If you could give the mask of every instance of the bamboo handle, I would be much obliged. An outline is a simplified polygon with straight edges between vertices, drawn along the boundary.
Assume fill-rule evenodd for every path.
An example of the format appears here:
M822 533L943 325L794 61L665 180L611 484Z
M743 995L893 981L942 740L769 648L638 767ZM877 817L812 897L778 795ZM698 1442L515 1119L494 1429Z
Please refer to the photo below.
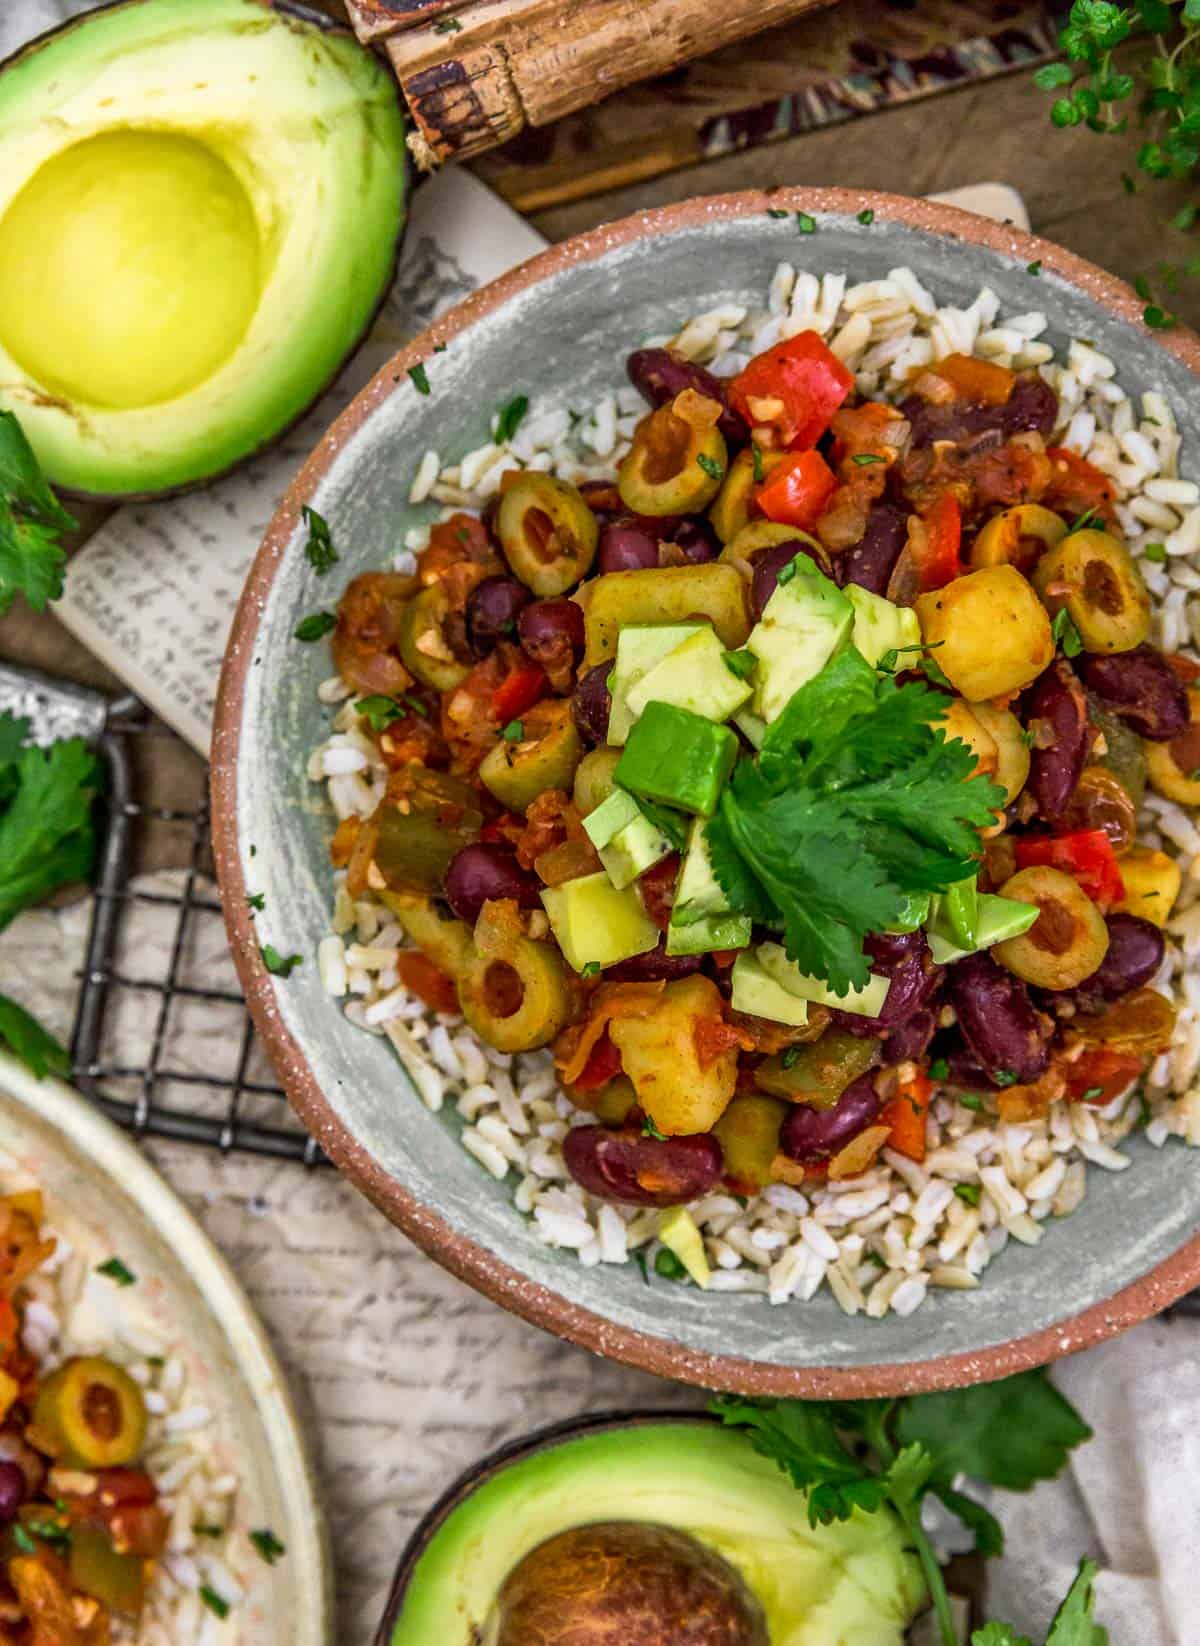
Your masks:
M410 143L422 167L474 156L510 139L527 125L543 126L641 79L659 74L747 35L770 28L824 4L829 0L477 0L473 3L448 0L355 0L351 7L359 34L382 38L417 126Z

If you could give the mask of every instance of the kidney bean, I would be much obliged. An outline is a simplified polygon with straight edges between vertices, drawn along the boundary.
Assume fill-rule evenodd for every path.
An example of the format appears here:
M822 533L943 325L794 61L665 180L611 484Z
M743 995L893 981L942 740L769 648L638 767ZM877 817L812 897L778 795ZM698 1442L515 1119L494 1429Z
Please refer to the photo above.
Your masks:
M671 980L692 974L700 969L703 959L702 955L682 956L669 956L663 946L605 968L604 981L629 982Z
M608 678L615 664L615 658L590 668L581 678L572 697L572 714L574 722L581 735L591 744L604 744L606 737L611 706L611 695L608 685Z
M523 650L532 659L544 665L558 665L568 660L577 661L582 655L585 643L585 626L582 608L573 600L564 596L536 601L524 607L517 620L518 637Z
M471 592L466 602L465 615L466 639L474 657L483 658L490 654L501 638L512 633L520 612L529 604L533 597L530 591L514 578L499 575L483 579Z
M749 431L741 416L726 404L725 384L702 366L683 360L665 348L635 350L627 359L626 368L630 380L651 406L659 406L673 400L682 391L689 388L719 402L724 409L717 425L726 441L742 447L750 440Z
M777 587L781 571L802 553L819 566L820 561L812 546L797 538L767 548L754 555L751 564L753 571L750 596L752 614L756 620L761 618L766 606Z
M888 1065L923 1059L937 1028L937 1014L929 1007L921 1007L887 1038L882 1049L883 1062Z
M780 1129L779 1144L781 1151L791 1159L808 1164L828 1159L873 1122L879 1113L880 1105L872 1074L867 1073L852 1082L842 1093L832 1108L822 1110L806 1104L791 1104Z
M1150 982L1161 965L1165 949L1163 932L1151 922L1127 913L1115 913L1106 917L1109 939L1108 949L1099 968L1082 986L1079 992L1085 994L1095 993L1107 1000L1118 998Z
M682 520L670 536L670 540L681 552L688 563L698 564L710 562L718 557L719 545L712 527L702 519L690 518Z
M832 1016L838 1027L860 1037L883 1036L902 1026L926 1005L938 986L941 970L934 965L928 943L922 931L903 934L870 934L863 945L872 961L871 973L889 978L891 985L881 1013L873 1018L833 1008Z
M569 1130L563 1144L564 1160L573 1179L589 1192L607 1200L640 1206L665 1207L686 1203L713 1189L721 1175L724 1163L720 1142L710 1132L663 1139L643 1136L639 1130L628 1127L618 1130L596 1125L580 1125Z
M462 848L449 862L444 883L446 898L456 915L473 926L485 901L513 898L521 908L541 908L537 876L520 868L513 850L498 842L475 842Z
M1036 1080L1049 1064L1048 1027L1035 1010L1024 983L1000 967L986 952L970 955L948 968L948 991L967 1047L990 1077L999 1072L1014 1074L1020 1083Z
M1146 644L1114 655L1085 654L1077 662L1085 684L1104 701L1105 705L1129 724L1142 736L1154 741L1170 741L1188 726L1189 714L1186 687L1162 655Z
M881 596L885 594L893 570L907 539L907 518L903 511L891 503L877 503L871 508L862 540L837 558L836 563L840 585L855 584Z
M7 1525L15 1519L26 1496L26 1482L24 1473L17 1463L6 1461L0 1461L0 1524Z
M603 527L600 533L597 552L597 569L602 574L622 571L654 568L659 565L659 540L653 532L628 519L619 519Z
M1019 375L1007 401L1000 407L1002 432L1008 437L1020 432L1033 431L1048 439L1053 429L1058 416L1058 399L1053 389L1035 372Z
M1035 733L1028 788L1041 816L1049 821L1059 817L1066 808L1079 781L1091 741L1086 698L1079 681L1069 664L1059 659L1035 681L1026 699L1024 719ZM1053 740L1046 748L1039 746L1042 740L1034 721L1042 721Z
M911 446L916 450L940 441L948 441L959 444L988 431L1001 429L1004 407L955 401L936 403L914 394L901 401L898 408L911 427Z

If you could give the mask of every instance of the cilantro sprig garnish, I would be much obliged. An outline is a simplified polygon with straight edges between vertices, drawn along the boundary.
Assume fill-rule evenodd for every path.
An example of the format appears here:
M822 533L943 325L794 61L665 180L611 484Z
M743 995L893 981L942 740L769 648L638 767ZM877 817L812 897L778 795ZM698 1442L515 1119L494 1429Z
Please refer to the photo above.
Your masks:
M71 1060L67 1050L55 1039L18 1003L5 995L0 994L0 1045L6 1046L40 1080L49 1072L65 1078L70 1072Z
M932 1492L973 1534L978 1552L991 1556L1003 1551L1003 1529L991 1512L957 1485L960 1475L1004 1489L1023 1491L1061 1471L1072 1449L1089 1438L1092 1432L1041 1369L990 1384L906 1399L845 1402L748 1400L718 1395L709 1408L724 1424L746 1430L757 1453L773 1461L807 1497L808 1518L812 1526L849 1519L857 1510L872 1513L889 1507L902 1521L929 1588L942 1646L956 1646L958 1638L940 1565L921 1519L922 1500ZM1105 1646L1106 1634L1092 1619L1094 1565L1084 1561L1047 1637L1046 1646ZM972 1646L1033 1646L1005 1624L989 1623L972 1635Z
M980 830L990 825L1004 793L983 777L972 776L976 760L963 742L947 740L934 724L945 709L945 698L917 680L903 683L877 673L857 651L847 649L797 692L768 729L757 759L739 763L705 832L714 872L734 911L766 925L783 927L785 952L805 973L824 978L839 995L866 985L870 969L862 939L897 923L908 894L943 890L976 872Z
M58 501L42 473L32 449L15 414L0 411L0 616L7 612L18 594L23 595L30 607L39 613L62 593L65 554L57 542L60 532L72 530L78 523Z
M87 878L94 859L93 804L100 780L98 761L80 738L59 741L46 749L22 745L27 729L25 723L0 714L0 930L21 911L63 886Z

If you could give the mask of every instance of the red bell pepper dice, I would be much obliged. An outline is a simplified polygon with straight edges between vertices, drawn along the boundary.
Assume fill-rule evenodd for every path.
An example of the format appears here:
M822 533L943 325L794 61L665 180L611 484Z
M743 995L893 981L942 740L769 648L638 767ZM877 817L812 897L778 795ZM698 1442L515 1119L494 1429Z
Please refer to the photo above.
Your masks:
M493 694L492 705L495 716L503 725L518 717L537 702L543 694L548 683L546 675L539 665L531 663L513 669Z
M1118 862L1110 839L1102 829L1069 832L1055 836L1030 836L1015 841L1016 860L1020 868L1044 865L1053 866L1071 875L1090 899L1102 907L1110 907L1124 900L1125 890Z
M1145 1057L1104 1047L1086 1048L1077 1059L1062 1067L1066 1085L1064 1095L1069 1102L1083 1102L1103 1108L1124 1091L1143 1072L1147 1061Z
M794 450L812 448L854 385L854 377L814 331L808 330L782 342L754 357L729 385L728 396L730 404L752 428L768 426L776 429L781 445Z
M790 453L783 457L754 495L754 501L761 513L770 520L811 532L837 486L835 476L819 453L810 450Z
M1045 507L1070 515L1081 515L1093 509L1106 518L1115 497L1115 487L1111 478L1069 449L1060 447L1048 447L1045 454L1051 460L1051 480L1041 500Z
M925 533L910 537L916 559L922 592L940 589L960 575L963 570L960 555L962 528L961 508L956 497L952 492L943 492L924 517Z
M582 1093L598 1089L606 1085L622 1072L621 1054L606 1031L592 1048L583 1069L574 1083L575 1090Z

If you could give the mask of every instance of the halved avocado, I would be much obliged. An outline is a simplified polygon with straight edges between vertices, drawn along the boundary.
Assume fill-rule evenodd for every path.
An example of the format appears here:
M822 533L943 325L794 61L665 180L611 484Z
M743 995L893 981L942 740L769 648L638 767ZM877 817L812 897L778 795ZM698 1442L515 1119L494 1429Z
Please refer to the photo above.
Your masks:
M384 67L348 35L284 0L124 0L35 41L0 70L0 408L16 413L50 481L74 493L115 498L153 495L194 485L229 469L279 436L315 399L366 330L389 285L404 216L405 138L397 85Z
M842 1641L899 1646L927 1591L898 1519L888 1509L824 1526L809 1526L806 1496L742 1434L699 1419L647 1418L564 1426L500 1455L450 1492L415 1534L402 1565L377 1646L510 1646L520 1638L552 1646L559 1640L620 1639L634 1646L673 1646L672 1615L653 1616L657 1596L668 1608L706 1579L711 1640L725 1646L758 1646L764 1622L770 1646L823 1646ZM602 1549L566 1535L585 1526ZM619 1628L627 1595L628 1627ZM626 1547L612 1534L624 1527Z

